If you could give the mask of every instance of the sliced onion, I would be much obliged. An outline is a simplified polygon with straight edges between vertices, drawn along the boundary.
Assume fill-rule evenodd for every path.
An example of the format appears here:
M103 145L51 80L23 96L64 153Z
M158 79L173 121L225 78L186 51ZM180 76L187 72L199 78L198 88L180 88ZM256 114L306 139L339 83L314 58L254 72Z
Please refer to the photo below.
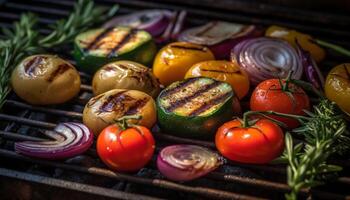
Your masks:
M173 145L162 149L158 156L157 161L157 165L160 172L170 180L179 181L187 181L195 179L205 175L214 170L222 164L222 158L217 154L213 152L206 148L195 145Z
M259 35L258 30L255 26L251 25L250 26L239 24L231 23L220 21L213 21L201 26L189 29L183 32L179 35L178 40L181 41L189 42L201 45L205 45L209 47L214 54L217 59L225 58L229 56L230 51L236 44L245 39L255 37Z
M171 11L165 10L159 10L153 9L155 10L146 10L134 13L116 17L107 22L102 26L105 28L111 28L119 25L130 26L130 27L144 30L148 32L153 36L157 36L164 32L164 31L167 27L170 21L171 16L173 15Z
M256 85L262 81L273 78L286 78L289 72L293 70L292 79L300 79L302 75L303 69L300 59L295 49L287 42L280 39L269 38L265 37L260 37L258 38L249 39L241 42L235 46L231 53L231 60L236 63L248 73L252 84Z
M42 141L36 142L32 141L16 142L15 145L15 151L19 153L33 157L49 159L60 159L72 157L80 154L84 152L92 145L93 141L93 134L85 124L70 122L72 123L61 123L57 125L53 131L45 131L44 134L55 140Z
M298 43L296 40L297 47L297 51L302 63L302 64L306 78L316 89L322 89L324 85L324 77L320 70L319 69L316 62L312 57L310 53L302 48Z

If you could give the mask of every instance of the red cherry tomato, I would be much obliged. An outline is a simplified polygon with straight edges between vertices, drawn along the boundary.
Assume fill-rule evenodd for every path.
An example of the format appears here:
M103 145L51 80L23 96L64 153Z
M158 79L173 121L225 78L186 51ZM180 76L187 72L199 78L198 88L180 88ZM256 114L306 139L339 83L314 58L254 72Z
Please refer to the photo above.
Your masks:
M215 140L216 146L220 153L225 157L231 160L244 163L261 164L267 163L279 156L282 152L284 148L284 135L282 129L277 125L271 121L266 119L259 119L254 125L250 127L244 128L240 120L236 119L226 123L221 126L218 130L216 134Z
M304 110L309 110L310 108L309 98L302 88L299 87L292 83L289 83L287 91L283 91L280 83L278 79L271 79L262 82L256 87L251 96L250 103L250 109L254 111L269 111L269 110L286 114L305 115ZM289 118L271 115L271 117L286 124L289 129L295 128L299 126L299 122L297 120ZM281 82L285 85L285 79Z
M135 171L140 169L146 165L152 157L155 147L155 142L153 137L149 129L143 126L138 126L138 129L134 128L129 128L122 130L119 125L114 124L107 127L102 131L98 137L97 142L97 152L102 161L113 170L122 171Z

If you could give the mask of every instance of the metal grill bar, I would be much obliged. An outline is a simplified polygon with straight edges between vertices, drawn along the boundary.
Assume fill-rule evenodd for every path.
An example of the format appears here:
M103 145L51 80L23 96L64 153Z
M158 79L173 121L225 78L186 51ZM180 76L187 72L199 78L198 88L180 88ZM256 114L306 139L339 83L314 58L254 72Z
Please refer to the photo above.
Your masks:
M101 187L94 186L73 182L47 177L36 175L31 174L8 169L0 168L0 176L5 176L26 181L29 181L41 184L72 190L103 196L115 199L133 199L138 200L136 199L155 200L159 200L159 198L155 198L138 194L134 194L118 191L112 189L108 189Z

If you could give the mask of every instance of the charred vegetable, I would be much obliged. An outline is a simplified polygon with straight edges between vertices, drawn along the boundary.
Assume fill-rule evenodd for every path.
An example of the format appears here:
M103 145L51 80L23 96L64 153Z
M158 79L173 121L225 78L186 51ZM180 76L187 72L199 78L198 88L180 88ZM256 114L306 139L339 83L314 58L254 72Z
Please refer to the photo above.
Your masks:
M194 64L203 61L209 60L213 60L214 56L208 48L203 46L189 43L185 42L176 42L168 45L162 48L158 53L154 61L153 68L153 72L155 76L159 79L160 83L164 85L168 85L176 81L182 80L186 73L190 68Z
M216 129L223 123L229 120L238 112L240 112L240 106L238 100L229 84L209 78L199 77L201 78L192 78L182 81L173 83L161 92L157 100L158 123L161 128L171 134L175 134L184 137L204 139L212 137Z
M166 10L159 10L155 9L153 10L146 10L125 15L115 17L103 25L104 28L112 28L118 26L126 26L137 29L144 30L150 33L153 37L158 36L163 33L169 24L172 16L174 14L170 11Z
M164 148L160 152L157 159L157 166L160 172L170 180L179 181L187 181L195 179L203 176L214 170L219 167L222 163L222 158L217 154L206 148L195 145L173 145Z
M345 63L335 67L331 70L327 76L325 87L325 93L328 99L335 102L341 109L349 114L350 112L350 63Z
M148 68L138 63L130 61L115 61L117 62L110 63L104 66L95 73L92 84L93 92L95 96L113 89L123 89L138 90L144 92L148 94L154 98L156 98L160 90L159 84L156 79L152 73L151 69Z
M186 73L185 78L198 77L207 77L212 78L216 80L225 82L229 83L236 93L240 99L244 97L248 92L249 88L249 79L247 73L239 68L236 64L231 62L222 60L220 61L213 60L211 61L204 61L196 64L191 67Z
M53 139L53 140L34 142L30 141L18 142L15 143L15 148L16 152L33 157L48 159L62 159L76 156L84 152L92 145L93 141L93 134L84 124L71 122L69 123L61 123L57 125L53 131L45 131L44 134L49 137Z
M265 35L269 37L272 37L279 38L283 39L293 46L295 48L297 48L297 43L306 51L308 51L311 55L316 61L316 62L320 62L324 59L325 55L325 50L318 45L317 43L313 42L314 40L310 35L306 34L293 30L277 26L273 25L275 26L270 26L266 31Z
M23 99L31 104L40 105L58 104L63 103L71 99L79 93L81 81L78 71L68 62L54 55L36 55L28 57L18 64L17 66L13 71L11 78L11 85L16 94Z
M210 22L202 26L197 27L186 30L179 35L179 41L189 42L195 44L208 46L214 54L217 59L223 59L228 58L231 49L237 44L241 41L245 39L255 37L260 35L256 27L252 25L245 25L239 24L220 21L213 21L215 22Z
M96 135L100 133L104 128L111 124L115 123L115 119L116 120L124 116L135 115L139 115L143 118L137 121L133 120L128 120L128 123L138 124L144 126L151 129L156 121L156 112L155 103L152 97L140 91L134 90L130 90L114 89L99 95L90 99L86 105L83 112L83 120L84 124L88 126Z
M99 135L96 146L97 152L102 161L113 170L122 171L135 171L140 169L146 165L151 159L154 152L155 146L155 142L150 130L146 127L138 125L130 124L126 120L133 119L139 120L138 116L126 116L116 120L116 123L109 126L104 129Z
M300 59L296 51L290 44L283 40L264 37L245 40L236 45L232 51L231 56L231 60L236 63L245 70L248 74L252 84L256 85L262 81L273 78L286 78L289 72L293 70L292 79L300 79L302 75L303 69Z
M80 69L89 73L94 73L103 65L116 60L130 60L147 65L151 63L156 52L156 48L151 35L145 31L134 29L127 27L117 26L119 27L104 29L95 29L79 34L75 39L74 56Z

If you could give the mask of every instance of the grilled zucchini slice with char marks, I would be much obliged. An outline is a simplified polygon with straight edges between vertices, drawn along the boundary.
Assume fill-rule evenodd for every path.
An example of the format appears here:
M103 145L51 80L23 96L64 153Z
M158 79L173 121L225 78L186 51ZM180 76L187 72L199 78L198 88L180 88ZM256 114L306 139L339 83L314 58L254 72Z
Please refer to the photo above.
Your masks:
M75 39L74 56L80 69L89 73L93 73L105 64L118 60L129 60L141 63L147 65L151 64L156 52L156 46L150 34L142 30L134 29L127 27L120 26L115 28L103 29L95 29L79 34Z
M177 82L174 83L161 92L157 100L157 107L158 121L161 128L171 134L174 134L183 137L203 139L212 138L216 130L221 124L231 119L236 114L240 113L240 106L237 97L229 84L209 78L200 77L198 78L192 78Z

